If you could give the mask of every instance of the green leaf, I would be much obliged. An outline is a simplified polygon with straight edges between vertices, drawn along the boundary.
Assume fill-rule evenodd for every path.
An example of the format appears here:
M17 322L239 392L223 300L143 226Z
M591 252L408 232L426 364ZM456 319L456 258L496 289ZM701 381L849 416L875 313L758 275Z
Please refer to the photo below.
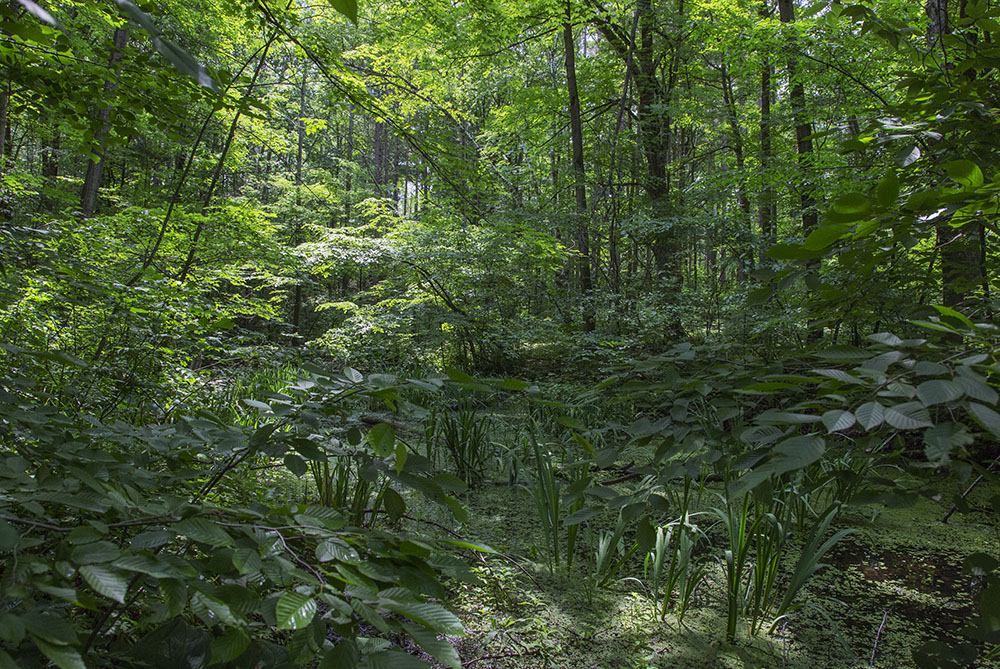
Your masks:
M250 644L250 639L243 630L237 627L233 627L228 629L222 636L214 638L211 643L211 664L229 662L234 660L244 653Z
M356 550L340 539L330 538L323 541L316 546L315 553L316 559L320 562L326 562L334 560L345 562L355 562L360 559Z
M9 654L2 650L0 650L0 669L19 669L17 664Z
M925 446L925 454L930 462L934 464L942 464L949 459L953 449L969 445L973 442L973 438L961 424L950 422L945 422L936 425L926 430L923 435Z
M344 639L333 648L325 652L319 665L320 669L356 669L359 665L359 650L353 640L349 639Z
M919 148L915 145L911 145L898 150L894 157L895 162L901 167L907 167L920 158L921 152Z
M901 430L909 430L927 427L931 427L934 424L930 421L930 417L923 405L917 402L908 402L885 409L884 416L885 422L894 427Z
M23 615L20 620L26 630L35 636L51 644L60 645L75 645L78 640L76 630L62 617L52 613L40 613L36 610Z
M963 563L963 571L978 577L986 576L998 568L1000 564L995 558L985 553L979 552L971 555L966 558Z
M917 396L925 406L928 406L955 401L963 396L964 392L962 388L959 384L949 380L939 379L924 382L917 386L916 391Z
M217 598L200 591L196 591L191 595L190 602L191 610L208 626L213 626L221 622L228 626L236 626L238 622L229 605Z
M407 507L405 501L397 491L387 486L384 491L382 500L383 506L391 521L395 522L401 518L406 513Z
M358 24L358 9L357 0L328 0L333 8L344 15L351 20L354 24Z
M251 575L259 572L262 566L262 561L257 549L247 548L238 548L233 553L231 558L233 565L241 575Z
M775 464L775 473L783 473L806 467L819 459L825 450L825 441L817 435L800 435L780 441L772 451L780 457Z
M850 225L843 223L829 223L821 226L812 231L806 238L803 243L804 248L809 250L816 251L826 248L842 237L850 229Z
M858 192L852 192L843 195L836 199L827 216L828 220L834 223L851 223L862 219L871 211L871 203L867 197L863 194Z
M105 541L91 542L93 543L83 544L75 547L71 553L71 559L78 564L92 564L107 563L116 560L120 555L120 550L112 543Z
M880 403L872 401L861 405L854 412L858 422L867 432L879 426L884 422L884 408Z
M433 631L411 624L403 624L408 634L420 645L422 649L443 664L452 669L461 669L462 665L459 654L451 643L445 639L438 639L438 635Z
M40 651L60 669L86 669L86 665L78 651L74 648L67 646L52 644L38 637L32 636L33 641Z
M365 655L366 665L367 669L427 669L431 666L426 662L416 657L400 651L393 650L377 652Z
M989 408L980 404L972 402L968 404L967 408L971 416L986 429L996 438L1000 438L1000 414Z
M984 184L984 175L978 165L968 160L963 159L949 162L944 167L947 173L953 180L966 187L973 188L977 188Z
M16 546L20 538L20 537L16 529L7 522L7 521L0 519L0 550L12 548Z
M232 545L233 541L231 536L211 520L201 517L192 517L175 524L171 527L175 532L197 542L219 547Z
M367 435L368 442L372 447L376 455L380 457L384 457L392 453L395 443L395 436L392 426L386 423L378 423L371 428Z
M128 588L128 579L122 574L107 568L94 565L86 565L79 568L79 573L87 584L98 593L120 603L124 604Z
M136 550L146 550L159 547L168 543L176 537L175 532L161 531L147 531L135 536L131 541L131 547Z
M380 602L384 608L409 618L436 632L443 634L462 635L464 631L460 621L456 616L443 607L431 603L399 602L391 599Z
M25 636L26 630L24 623L19 616L9 613L0 614L0 640L11 646L15 647L19 645Z
M900 188L898 178L895 172L889 172L880 180L876 188L876 198L878 203L883 207L887 207L893 204L898 197Z
M754 420L757 424L766 425L803 424L817 422L821 420L819 416L804 414L785 412L774 409L770 409L763 412L757 416Z
M309 465L300 457L292 453L286 453L283 459L284 464L289 471L293 473L297 477L301 477L309 471Z
M827 427L828 433L831 433L848 429L856 423L856 417L850 411L836 410L832 410L824 413L822 417L823 424Z
M571 514L563 520L563 524L565 527L569 527L580 524L589 520L596 516L600 513L599 509L593 508L583 508Z
M275 611L278 629L299 629L309 624L317 612L317 601L312 597L297 592L291 591L282 594L278 600Z

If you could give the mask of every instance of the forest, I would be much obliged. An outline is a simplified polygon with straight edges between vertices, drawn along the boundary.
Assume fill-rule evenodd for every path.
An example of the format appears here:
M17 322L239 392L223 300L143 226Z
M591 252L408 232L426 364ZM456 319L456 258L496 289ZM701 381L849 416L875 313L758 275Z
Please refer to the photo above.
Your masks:
M1000 300L1000 4L976 0L0 0L0 668L190 668L745 668L1000 667Z

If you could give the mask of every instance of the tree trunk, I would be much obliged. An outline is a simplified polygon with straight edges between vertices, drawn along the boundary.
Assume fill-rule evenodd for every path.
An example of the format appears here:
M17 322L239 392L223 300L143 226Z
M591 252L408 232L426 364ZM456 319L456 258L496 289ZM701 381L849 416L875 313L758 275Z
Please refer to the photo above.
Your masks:
M573 160L574 186L578 251L578 270L583 303L583 330L589 332L595 330L595 319L592 301L592 287L591 264L587 218L586 176L583 150L582 123L576 76L576 46L570 21L571 4L567 4L567 19L563 27L563 38L565 54L565 66L567 85L569 96L569 107Z
M802 176L799 186L802 227L804 235L808 235L818 224L818 213L816 208L815 191L809 172L814 162L812 138L813 129L807 115L804 87L798 73L798 59L790 55L786 64L789 81L791 109L795 126L797 157ZM794 0L778 0L780 21L786 24L794 24ZM790 41L794 47L794 37Z
M777 242L776 232L777 210L775 193L769 172L774 162L771 132L772 128L771 109L773 64L765 56L761 67L760 122L759 132L761 172L764 178L764 185L760 193L758 204L758 224L764 247ZM760 18L767 18L771 15L766 1L760 7Z
M81 210L85 218L92 216L96 208L97 198L105 167L106 159L104 142L110 130L109 118L112 107L108 105L98 113L98 120L101 126L95 134L90 154L100 157L96 162L91 158L88 162L81 197ZM128 26L115 29L113 37L113 45L109 56L108 69L110 76L105 82L103 89L106 96L118 90L117 74L122 56L128 37Z

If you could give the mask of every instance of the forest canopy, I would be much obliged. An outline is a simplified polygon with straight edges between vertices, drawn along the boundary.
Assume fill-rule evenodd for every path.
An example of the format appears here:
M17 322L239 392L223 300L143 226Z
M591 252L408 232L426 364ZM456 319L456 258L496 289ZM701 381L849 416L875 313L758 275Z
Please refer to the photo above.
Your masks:
M460 3L438 0L0 0L0 607L0 667L777 666L994 666L1000 652L1000 424L996 308L1000 198L1000 8L987 0L482 0ZM905 572L938 584L931 602L905 600ZM865 595L836 589L862 578ZM593 641L610 628L622 644Z

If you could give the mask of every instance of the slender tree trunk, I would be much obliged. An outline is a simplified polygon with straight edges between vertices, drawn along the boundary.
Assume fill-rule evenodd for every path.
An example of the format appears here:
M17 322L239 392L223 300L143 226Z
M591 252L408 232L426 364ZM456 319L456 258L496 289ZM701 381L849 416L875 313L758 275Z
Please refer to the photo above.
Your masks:
M578 250L578 267L583 304L583 330L589 332L595 330L595 319L592 301L592 284L586 188L586 176L583 149L582 122L576 76L576 45L570 20L571 5L567 3L567 20L564 24L563 35L566 77L569 96L569 108L573 159L574 185Z
M813 156L814 151L812 140L813 129L807 115L804 87L798 73L798 58L789 55L786 66L789 80L791 105L796 137L796 149L801 175L800 185L799 183L801 215L803 234L808 235L818 224L818 213L816 208L815 189L809 171L814 163ZM780 20L786 24L794 24L794 0L778 0ZM794 47L794 37L790 42Z
M349 225L351 220L353 160L354 146L354 119L353 108L348 108L348 129L345 177L344 188L344 224Z
M109 120L112 107L108 105L98 113L98 120L102 124L95 134L91 154L100 157L96 162L91 158L88 162L81 197L81 210L84 217L92 216L96 208L98 192L101 183L106 161L106 149L104 145L105 140L110 130L110 124ZM109 56L108 69L111 76L105 82L103 90L106 95L113 93L117 90L119 85L117 79L119 65L128 37L128 26L115 29L113 36L113 45Z
M761 190L758 202L758 225L764 247L773 244L777 241L776 227L777 217L777 202L770 172L774 163L772 140L772 123L771 112L773 65L769 58L765 55L761 64L760 117L759 135L761 172L764 178L764 184ZM770 18L772 13L768 0L760 3L758 15L763 19Z
M738 185L737 200L742 219L740 227L746 229L746 242L738 243L741 250L737 260L738 265L737 276L739 281L745 280L748 263L752 267L754 260L752 248L749 241L752 237L753 228L750 202L746 189L746 182L743 138L735 102L732 80L724 60L720 66L724 103L732 141L732 148L736 164Z
M295 200L296 206L295 219L292 238L292 244L297 245L302 242L300 238L302 226L301 218L303 214L302 207L302 186L303 180L302 175L304 143L305 139L305 128L303 118L305 114L306 91L308 79L308 70L304 68L299 93L299 120L297 124L297 144L295 182ZM292 315L292 321L297 337L301 323L302 301L302 291L301 280L295 284Z

